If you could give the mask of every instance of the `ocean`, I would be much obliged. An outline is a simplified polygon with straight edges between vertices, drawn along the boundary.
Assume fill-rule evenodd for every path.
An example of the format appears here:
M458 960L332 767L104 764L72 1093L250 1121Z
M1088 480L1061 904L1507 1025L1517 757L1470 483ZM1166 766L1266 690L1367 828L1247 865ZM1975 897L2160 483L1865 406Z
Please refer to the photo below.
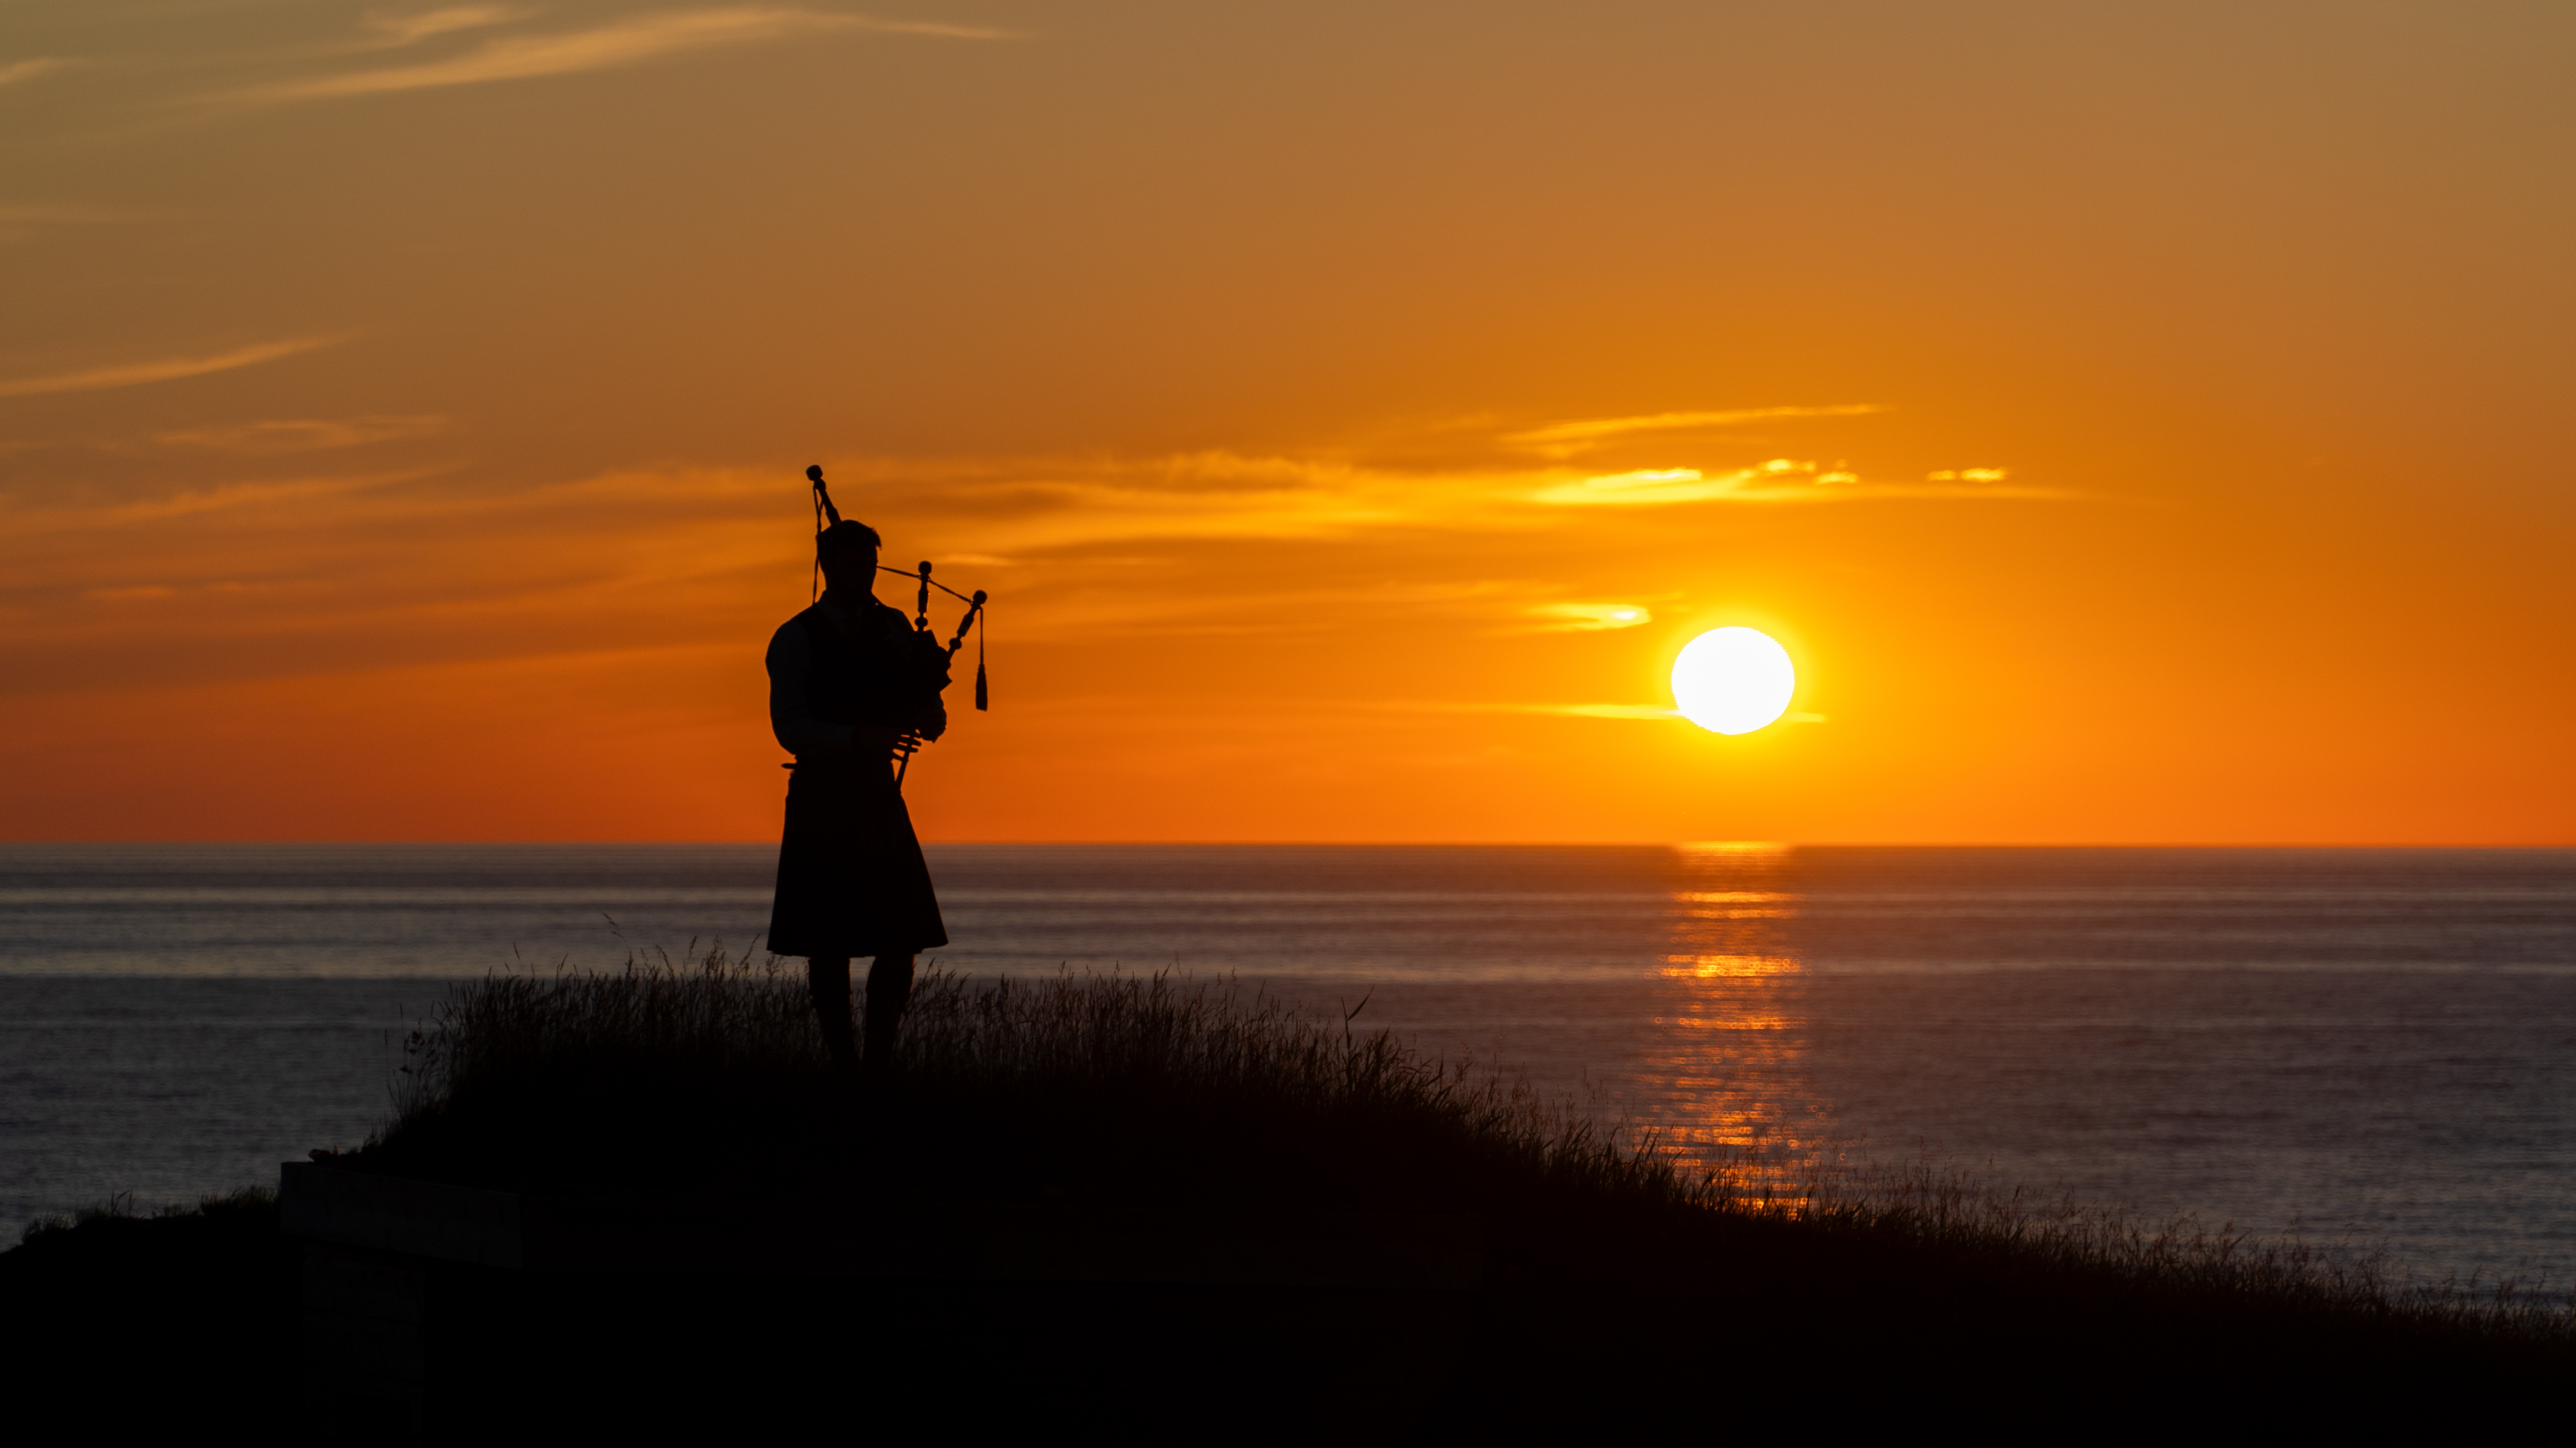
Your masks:
M2576 850L1822 848L1716 844L1664 847L933 846L929 852L953 939L938 964L980 977L1113 968L1217 978L1515 1071L1600 1117L1781 1159L1863 1166L1942 1162L1998 1186L2371 1251L2429 1278L2576 1277ZM594 969L755 939L766 922L771 846L100 846L0 845L0 1230L121 1194L146 1205L273 1179L277 1161L360 1141L388 1112L402 1038L454 982L497 970Z

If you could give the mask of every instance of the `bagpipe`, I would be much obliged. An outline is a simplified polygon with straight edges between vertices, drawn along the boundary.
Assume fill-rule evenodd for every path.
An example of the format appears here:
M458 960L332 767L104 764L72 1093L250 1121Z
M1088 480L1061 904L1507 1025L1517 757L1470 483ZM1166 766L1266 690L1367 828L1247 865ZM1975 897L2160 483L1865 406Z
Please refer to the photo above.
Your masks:
M982 627L989 595L981 588L965 594L932 579L933 563L924 559L913 572L879 563L878 571L916 580L918 586L914 630L939 648L929 621L930 595L934 588L967 605L965 611L943 651L943 659L953 662L971 628L979 646L974 691L974 709L989 712L989 694L985 657L985 632ZM818 541L826 528L843 521L829 496L821 465L810 465L805 472L811 484ZM900 790L911 757L924 743L916 731L908 730L899 735L894 749L899 762L895 778ZM820 557L818 548L814 579L814 597L820 597Z

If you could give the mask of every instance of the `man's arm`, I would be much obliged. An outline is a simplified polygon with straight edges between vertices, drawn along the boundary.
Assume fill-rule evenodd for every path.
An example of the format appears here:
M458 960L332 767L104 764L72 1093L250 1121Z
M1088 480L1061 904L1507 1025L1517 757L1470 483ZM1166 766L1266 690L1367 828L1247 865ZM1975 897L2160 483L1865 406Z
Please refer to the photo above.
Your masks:
M847 751L854 743L854 726L816 719L810 712L811 649L802 624L793 618L774 633L765 660L770 680L769 713L775 737L786 751L799 756Z

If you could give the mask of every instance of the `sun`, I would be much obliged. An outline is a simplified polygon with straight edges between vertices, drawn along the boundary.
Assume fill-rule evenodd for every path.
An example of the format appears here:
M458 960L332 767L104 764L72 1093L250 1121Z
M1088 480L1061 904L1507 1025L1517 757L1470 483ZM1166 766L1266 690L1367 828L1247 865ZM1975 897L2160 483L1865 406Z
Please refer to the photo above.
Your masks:
M1786 710L1796 687L1795 669L1786 650L1772 638L1750 627L1733 626L1701 634L1684 647L1674 664L1670 682L1678 712L1707 730L1729 736L1754 732L1778 720Z

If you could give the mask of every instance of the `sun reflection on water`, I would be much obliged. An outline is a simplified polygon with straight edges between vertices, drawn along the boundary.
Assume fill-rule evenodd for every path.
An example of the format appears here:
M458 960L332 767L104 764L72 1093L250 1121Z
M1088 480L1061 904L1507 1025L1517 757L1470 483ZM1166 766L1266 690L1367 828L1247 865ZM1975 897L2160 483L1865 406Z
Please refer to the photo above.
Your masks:
M1741 1188L1766 1196L1795 1198L1827 1142L1826 1110L1806 1078L1805 974L1786 924L1796 916L1797 895L1787 886L1791 847L1777 844L1724 842L1676 846L1681 886L1674 890L1648 1069L1663 1081L1661 1119L1669 1143L1736 1178Z

